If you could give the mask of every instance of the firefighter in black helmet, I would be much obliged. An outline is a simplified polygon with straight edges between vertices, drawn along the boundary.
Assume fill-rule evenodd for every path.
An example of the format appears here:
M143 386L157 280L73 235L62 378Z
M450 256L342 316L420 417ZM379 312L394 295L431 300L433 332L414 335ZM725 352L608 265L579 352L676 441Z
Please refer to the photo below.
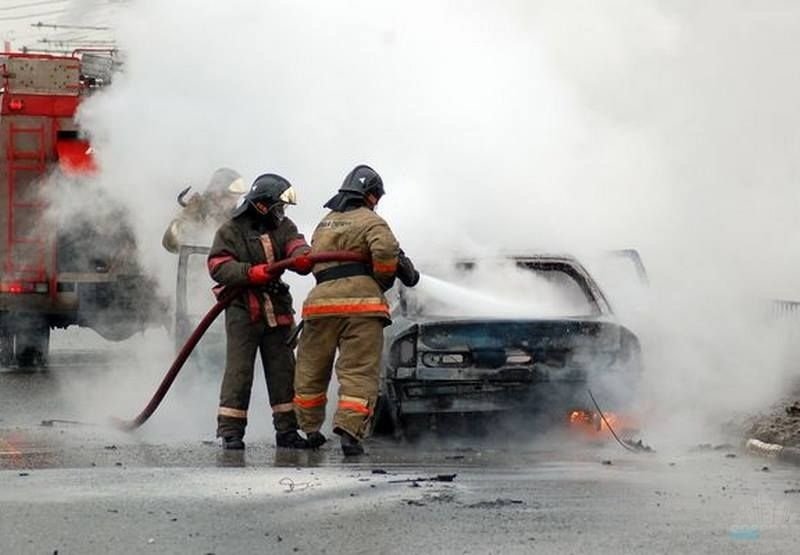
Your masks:
M221 388L217 433L226 449L243 449L256 352L260 352L265 374L278 447L304 448L309 445L297 432L297 423L292 402L295 359L292 346L287 344L294 327L292 301L288 285L281 280L281 272L273 272L269 266L277 261L307 253L310 249L295 225L285 214L285 207L296 203L295 191L285 178L274 174L264 174L257 178L232 212L232 218L221 226L216 233L208 259L209 273L221 287L243 287L242 293L226 310L225 322L227 343L225 371Z
M379 370L383 343L383 327L389 323L389 307L383 293L392 286L396 277L411 287L418 282L419 276L408 258L404 256L390 227L374 210L384 193L382 178L371 168L362 164L348 174L338 192L324 205L331 210L317 226L312 239L312 253L327 251L349 251L362 254L370 263L337 262L316 264L313 269L317 285L309 294L303 305L304 329L299 342L294 401L302 429L306 432L311 447L316 447L327 441L320 431L325 418L326 395L334 364L339 383L337 409L332 429L341 439L341 447L345 457L363 454L361 442L368 432L378 393Z

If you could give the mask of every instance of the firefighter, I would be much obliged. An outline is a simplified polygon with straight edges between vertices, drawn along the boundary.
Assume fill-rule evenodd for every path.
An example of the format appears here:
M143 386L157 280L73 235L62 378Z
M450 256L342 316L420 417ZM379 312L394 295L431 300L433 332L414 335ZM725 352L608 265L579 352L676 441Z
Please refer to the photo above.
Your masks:
M317 283L303 304L304 329L299 342L294 401L301 428L306 433L310 447L317 448L327 440L320 431L325 417L326 395L337 351L336 372L339 384L338 404L332 431L339 436L345 457L364 453L361 441L365 436L377 401L379 373L383 342L383 327L390 322L388 304L383 293L393 286L396 276L409 287L417 284L419 276L408 258L404 256L390 227L374 210L384 192L382 180L372 168L360 164L348 174L337 194L324 205L331 210L318 225L312 237L312 253L344 250L363 254L369 263L336 262L316 264L312 269Z
M177 254L182 244L206 244L214 230L230 218L231 212L239 198L247 191L247 187L242 177L234 170L227 168L219 168L213 174L204 192L192 195L187 202L182 199L190 189L185 189L178 197L178 201L183 208L178 216L174 218L163 235L162 244L167 251Z
M243 292L225 311L226 340L226 365L221 387L217 433L225 449L243 449L256 352L259 350L264 369L278 447L306 448L308 444L297 432L298 427L293 405L293 385L295 362L292 345L288 345L294 328L292 301L288 285L281 280L280 274L270 271L270 265L279 260L309 253L309 246L293 222L284 215L285 206L296 203L295 191L286 179L274 174L265 174L256 178L252 186L232 212L232 217L217 230L208 258L210 276L221 286L217 292L226 287L244 287Z

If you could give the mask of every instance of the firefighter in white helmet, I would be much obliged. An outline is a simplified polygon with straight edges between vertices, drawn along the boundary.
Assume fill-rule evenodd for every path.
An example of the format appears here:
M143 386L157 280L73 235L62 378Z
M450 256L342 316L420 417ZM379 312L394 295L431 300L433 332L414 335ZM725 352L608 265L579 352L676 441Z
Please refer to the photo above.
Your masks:
M162 238L162 246L170 252L177 253L181 245L189 244L202 245L209 244L216 229L231 217L231 213L241 195L248 191L248 187L239 173L229 168L219 168L213 174L203 193L197 193L184 200L189 188L181 192L178 197L179 204L183 207L181 211L170 223Z

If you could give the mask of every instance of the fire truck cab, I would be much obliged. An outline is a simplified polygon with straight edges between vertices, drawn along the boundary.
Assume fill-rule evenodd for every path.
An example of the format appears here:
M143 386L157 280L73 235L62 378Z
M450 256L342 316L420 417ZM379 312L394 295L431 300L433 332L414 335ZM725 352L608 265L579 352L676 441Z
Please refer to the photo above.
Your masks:
M163 301L157 298L155 282L144 274L137 262L136 240L123 206L117 205L109 198L84 208L79 200L93 181L103 178L95 166L90 143L82 137L74 117L82 98L110 80L112 59L109 55L75 53L72 57L16 53L0 54L0 249L0 366L37 366L46 364L51 329L74 325L90 327L107 339L122 340L141 330L156 317ZM103 191L95 186L94 198Z

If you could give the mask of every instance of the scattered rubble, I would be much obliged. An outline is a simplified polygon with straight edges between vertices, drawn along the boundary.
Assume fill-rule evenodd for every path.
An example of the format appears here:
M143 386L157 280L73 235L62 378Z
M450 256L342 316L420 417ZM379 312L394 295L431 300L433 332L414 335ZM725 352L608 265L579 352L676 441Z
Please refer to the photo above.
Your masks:
M783 446L800 448L800 391L796 391L792 398L783 401L772 408L769 412L752 417L745 424L745 438L753 438L769 444L775 444Z
M632 440L625 439L621 441L625 445L631 450L637 452L643 452L652 453L655 451L651 446L644 444L642 440L640 439L636 441Z
M471 508L475 508L486 509L506 507L507 506L525 504L522 500L517 499L505 498L498 498L492 501L482 501L467 505L466 507Z
M397 480L389 480L388 483L407 483L430 482L453 482L457 474L437 474L439 475L428 477L422 477L412 478Z
M702 451L718 451L734 449L736 447L730 443L726 443L714 445L710 443L702 443L689 450L693 452Z
M52 427L56 424L64 424L86 426L90 426L91 424L79 421L63 419L47 419L41 421L40 425L44 427Z

